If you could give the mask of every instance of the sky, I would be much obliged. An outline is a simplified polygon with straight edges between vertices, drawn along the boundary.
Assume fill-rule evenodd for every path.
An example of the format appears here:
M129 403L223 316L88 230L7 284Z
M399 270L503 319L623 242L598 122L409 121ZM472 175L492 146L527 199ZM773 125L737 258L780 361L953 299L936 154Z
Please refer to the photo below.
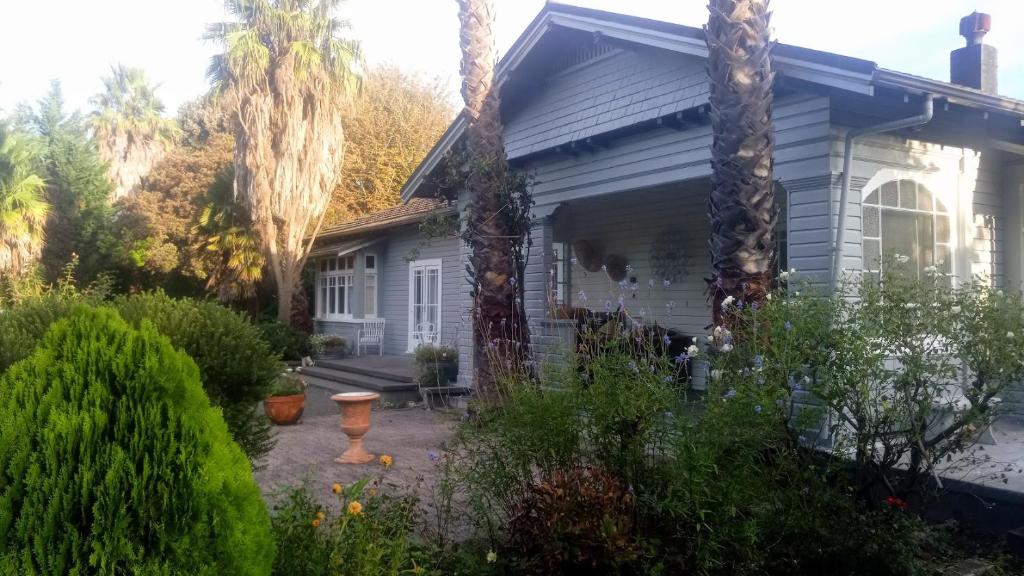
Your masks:
M61 80L69 107L89 110L89 98L101 89L100 79L116 62L143 68L159 86L158 92L169 112L208 89L204 69L217 47L199 39L206 24L225 18L221 0L35 0L28 2L0 0L0 18L5 24L0 47L0 113L9 113L18 102L36 102L47 90L51 79ZM958 19L976 9L993 15L993 30L985 40L999 49L1001 94L1024 99L1024 42L1012 40L1024 19L1024 3L1019 0L858 0L850 3L833 0L776 0L772 1L774 37L781 42L873 60L883 67L948 81L948 53L964 44L958 33ZM439 77L448 83L453 103L457 102L459 60L457 6L455 0L348 0L341 13L352 21L352 36L361 40L368 64L389 63L425 77ZM574 4L697 26L705 22L707 0L567 0ZM507 50L544 4L544 0L494 0L497 14L496 41L500 54Z

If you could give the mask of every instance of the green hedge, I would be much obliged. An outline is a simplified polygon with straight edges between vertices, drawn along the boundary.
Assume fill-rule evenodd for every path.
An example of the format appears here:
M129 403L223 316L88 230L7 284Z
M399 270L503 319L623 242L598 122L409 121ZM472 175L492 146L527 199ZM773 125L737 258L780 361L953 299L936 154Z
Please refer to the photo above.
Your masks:
M268 575L274 552L267 513L243 453L230 439L225 422L203 394L196 365L147 322L135 331L112 310L78 307L48 332L39 347L27 359L12 366L0 380L0 574L131 574Z
M213 404L222 408L231 434L253 463L258 461L272 448L269 425L264 416L255 412L256 403L266 397L274 381L281 371L281 364L264 339L261 331L244 316L214 302L189 299L174 299L161 292L118 297L111 304L132 326L139 327L144 319L151 321L159 332L170 339L172 344L188 353L199 367L202 383ZM81 296L51 293L0 314L0 372L15 362L27 356L38 343L50 325L67 315L76 304L86 301Z

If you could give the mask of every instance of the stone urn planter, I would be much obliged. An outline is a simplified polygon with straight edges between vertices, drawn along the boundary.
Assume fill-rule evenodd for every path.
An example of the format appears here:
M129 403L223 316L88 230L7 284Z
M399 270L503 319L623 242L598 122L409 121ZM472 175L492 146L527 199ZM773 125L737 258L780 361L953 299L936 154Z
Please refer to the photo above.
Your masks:
M332 395L331 399L338 404L341 414L341 429L349 438L349 448L334 461L341 464L364 464L373 460L374 456L366 452L363 446L363 437L370 428L370 419L372 403L380 398L379 394L371 392L349 392Z
M305 396L305 383L296 375L289 373L281 377L275 385L270 394L264 401L264 410L271 422L277 425L292 425L298 422L304 410Z

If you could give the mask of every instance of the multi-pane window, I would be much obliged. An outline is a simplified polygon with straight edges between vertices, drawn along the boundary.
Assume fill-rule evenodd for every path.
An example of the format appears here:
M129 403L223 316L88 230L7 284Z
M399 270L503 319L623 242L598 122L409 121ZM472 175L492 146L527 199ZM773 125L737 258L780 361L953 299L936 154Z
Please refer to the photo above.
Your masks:
M354 256L323 259L319 262L318 283L317 316L321 318L328 318L351 317L352 310Z
M377 264L376 256L372 254L367 254L364 258L364 313L366 317L371 318L376 317L377 297Z
M866 279L878 279L886 257L896 257L905 262L907 273L916 279L926 275L926 269L933 266L948 279L952 271L951 233L950 216L946 208L924 185L912 180L903 179L887 182L867 195L863 203L863 230L864 268Z
M569 243L553 243L552 248L553 252L552 265L549 276L549 283L550 295L553 304L558 305L568 304L567 297L569 293L569 282L570 278L569 273Z

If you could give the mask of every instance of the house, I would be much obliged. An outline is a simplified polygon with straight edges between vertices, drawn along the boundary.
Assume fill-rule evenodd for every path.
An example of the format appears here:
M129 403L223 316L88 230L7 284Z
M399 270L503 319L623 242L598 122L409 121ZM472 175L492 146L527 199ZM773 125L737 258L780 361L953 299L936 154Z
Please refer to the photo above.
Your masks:
M309 256L313 273L313 313L316 333L337 334L354 343L357 332L367 320L384 320L383 355L398 355L411 352L421 343L455 343L459 322L451 320L464 313L457 295L465 274L460 259L460 241L451 233L435 237L420 230L423 223L433 219L443 222L453 217L456 209L437 199L414 198L397 207L365 216L321 231Z
M532 175L535 225L525 284L532 342L537 358L550 361L571 344L571 329L556 316L562 306L600 310L624 304L635 315L686 334L703 334L712 320L703 281L709 272L707 205L712 137L708 107L707 50L702 29L548 2L503 58L498 68L507 155L512 166ZM965 18L967 45L951 53L951 83L880 68L875 62L783 44L773 50L777 77L774 112L782 266L824 284L851 272L876 273L879 254L893 252L909 255L918 270L933 265L960 278L984 274L1001 287L1019 289L1024 275L1024 101L997 95L995 49L983 42L982 19ZM455 334L461 351L460 379L468 384L471 372L470 288L459 271L444 272L444 303L438 321L442 340ZM460 115L402 188L402 200L412 203L436 197L448 154L463 141L468 121ZM403 327L397 327L386 350L397 353L409 348ZM468 249L456 241L441 259L468 260ZM408 283L405 265L394 265L390 281ZM404 304L408 286L394 286L393 307ZM414 243L407 234L391 240L404 247Z

